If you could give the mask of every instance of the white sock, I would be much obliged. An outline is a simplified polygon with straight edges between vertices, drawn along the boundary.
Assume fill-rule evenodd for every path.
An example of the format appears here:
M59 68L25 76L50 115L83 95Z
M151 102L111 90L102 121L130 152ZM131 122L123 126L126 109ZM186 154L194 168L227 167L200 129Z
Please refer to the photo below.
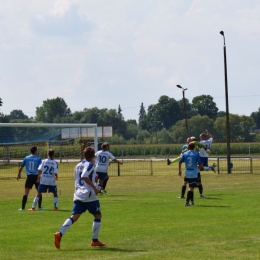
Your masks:
M63 234L67 231L74 222L72 218L68 218L63 224L63 225L60 230L60 233Z
M58 197L54 197L54 208L58 208Z
M101 220L99 219L94 219L92 227L92 239L98 239L98 237L101 225Z
M36 196L33 201L32 206L32 208L35 208L38 202L39 198L39 197Z

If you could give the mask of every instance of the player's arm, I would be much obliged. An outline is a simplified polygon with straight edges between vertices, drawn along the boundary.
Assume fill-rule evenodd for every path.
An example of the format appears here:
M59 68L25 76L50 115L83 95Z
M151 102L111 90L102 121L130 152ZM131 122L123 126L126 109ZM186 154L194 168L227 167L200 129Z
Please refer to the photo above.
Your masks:
M82 177L83 181L85 181L88 185L92 187L96 195L100 192L99 191L97 188L88 177L83 177L83 179Z
M20 166L18 170L18 174L16 179L19 180L21 178L21 174L23 167L24 166Z
M206 128L206 132L205 130L207 136L210 138L214 138L213 137Z
M124 163L120 161L115 158L115 159L112 160L112 161L122 165Z
M38 170L37 181L39 184L41 176L42 172L41 170Z
M182 174L181 168L182 162L179 162L179 176L183 175Z
M197 141L193 141L194 145L199 147L200 148L205 148L203 149L207 150L207 147L203 144Z
M56 180L58 180L58 174L56 172L54 175Z

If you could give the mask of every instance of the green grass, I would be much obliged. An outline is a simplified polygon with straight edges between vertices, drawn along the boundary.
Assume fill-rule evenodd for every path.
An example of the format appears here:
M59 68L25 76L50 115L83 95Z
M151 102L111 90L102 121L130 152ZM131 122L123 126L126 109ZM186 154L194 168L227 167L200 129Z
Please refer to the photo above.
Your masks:
M215 174L211 172L202 172L202 178L206 199L200 199L197 188L195 192L195 207L184 208L184 200L177 199L180 193L183 178L178 177L176 171L165 167L166 173L156 168L154 176L143 176L111 177L107 188L109 195L99 196L103 215L101 231L99 237L101 241L107 243L107 248L92 248L90 244L91 236L92 216L86 213L69 229L62 239L60 251L55 248L53 242L53 233L59 230L65 219L71 215L73 188L73 180L61 179L58 185L60 191L59 204L60 211L56 212L52 211L53 205L52 195L43 195L43 205L46 211L24 212L17 211L20 206L23 192L24 179L20 181L13 180L1 180L0 185L1 190L0 197L0 259L16 260L21 259L53 259L57 260L70 259L164 259L260 259L259 174ZM31 205L35 191L31 191L27 204L28 209Z

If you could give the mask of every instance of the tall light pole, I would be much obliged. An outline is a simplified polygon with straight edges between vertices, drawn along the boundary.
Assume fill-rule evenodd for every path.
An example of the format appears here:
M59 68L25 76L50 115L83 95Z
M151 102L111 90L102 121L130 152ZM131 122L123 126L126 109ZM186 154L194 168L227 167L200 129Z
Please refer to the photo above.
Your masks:
M227 148L227 163L228 173L231 173L231 167L230 150L230 132L229 115L229 111L228 94L228 88L227 71L227 67L226 52L226 48L224 32L222 31L220 31L220 33L223 37L224 41L223 51L224 49L224 65L225 83L225 92L226 110L226 130Z
M185 92L187 89L187 88L185 89L179 85L176 85L177 87L182 89L183 99L183 105L184 109L183 107L184 111L185 119L186 128L186 132L187 138L189 137L188 130L188 125L187 120L186 109L185 96Z

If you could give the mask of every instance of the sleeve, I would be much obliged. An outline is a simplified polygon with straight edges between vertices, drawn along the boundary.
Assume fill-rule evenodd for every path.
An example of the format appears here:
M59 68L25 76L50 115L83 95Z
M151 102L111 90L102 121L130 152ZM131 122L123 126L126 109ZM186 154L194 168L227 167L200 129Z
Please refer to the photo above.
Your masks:
M115 158L112 153L109 153L109 159L114 160Z

